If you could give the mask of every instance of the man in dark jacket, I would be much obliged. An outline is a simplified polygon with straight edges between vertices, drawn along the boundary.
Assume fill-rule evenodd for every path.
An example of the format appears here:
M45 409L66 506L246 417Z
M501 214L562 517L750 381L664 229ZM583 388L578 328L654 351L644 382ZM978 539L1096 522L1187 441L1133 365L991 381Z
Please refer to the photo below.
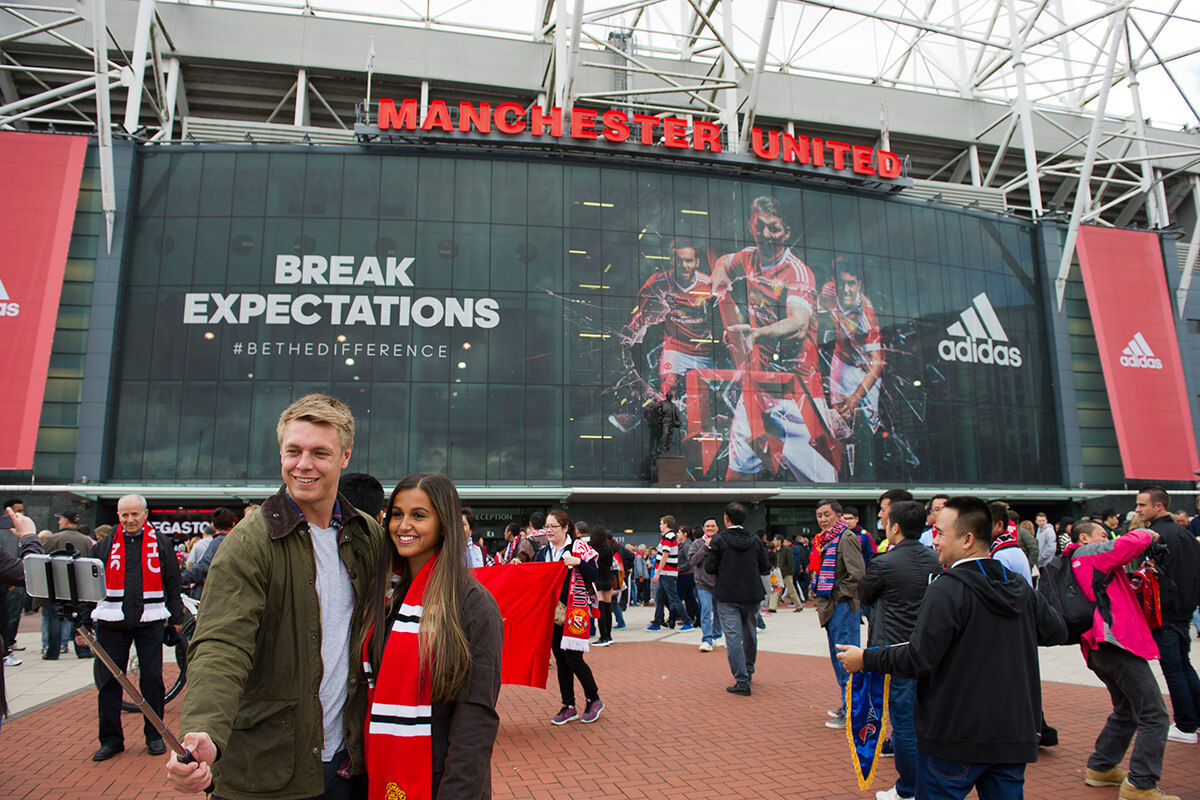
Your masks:
M1168 732L1168 740L1195 745L1198 740L1197 730L1200 725L1200 682L1190 660L1189 622L1200 601L1200 546L1187 530L1173 520L1169 511L1170 497L1160 486L1148 486L1138 492L1136 512L1159 537L1159 544L1165 545L1165 553L1150 552L1160 577L1162 625L1151 632L1160 652L1160 665L1171 697L1174 721Z
M928 588L910 641L886 647L839 647L845 669L891 673L895 677L917 678L917 701L914 720L918 744L917 797L965 798L975 786L981 798L1006 800L1021 797L1026 763L1037 760L1041 695L1037 646L1062 643L1066 636L1065 622L1028 584L989 556L992 519L986 503L972 496L949 499L936 520L939 561L949 568Z
M60 653L59 642L71 636L70 623L58 614L54 603L44 603L41 610L45 624L49 645L42 655L43 660L58 660ZM93 547L91 539L76 527L66 526L48 537L43 543L44 550L51 554L61 550L76 552L82 557L88 557ZM75 655L79 658L93 658L91 650L85 645L80 645L77 640L74 644Z
M717 601L719 618L726 640L727 658L736 683L726 689L732 694L751 695L750 686L757 654L756 625L757 609L765 595L761 576L769 574L770 568L766 546L742 527L747 514L745 507L737 502L726 505L724 517L725 530L713 538L703 563L704 569L715 576L714 595Z
M914 501L901 501L891 505L884 529L891 549L872 560L858 586L859 601L875 606L867 642L870 647L884 647L909 641L926 591L933 577L941 572L937 554L919 543L926 519L923 505ZM916 793L917 746L913 720L916 686L914 678L894 677L891 682L889 705L895 764L899 779L891 791L876 793L879 800L911 800Z

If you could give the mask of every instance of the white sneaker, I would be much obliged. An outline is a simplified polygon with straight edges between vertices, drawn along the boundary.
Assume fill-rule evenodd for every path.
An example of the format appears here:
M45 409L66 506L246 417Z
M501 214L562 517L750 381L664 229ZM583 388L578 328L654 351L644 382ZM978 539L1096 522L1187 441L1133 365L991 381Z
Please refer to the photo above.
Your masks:
M876 792L876 800L915 800L914 798L902 796L897 791L895 787L885 791Z
M7 667L13 667L21 665L23 661L12 654L6 655L3 660L3 665ZM1193 743L1195 740L1195 736L1193 733Z
M713 649L713 645L709 642L702 642L699 648L699 652L711 652Z
M1180 743L1191 744L1198 744L1198 736L1197 732L1187 733L1180 730L1173 724L1171 724L1167 736L1168 740Z
M839 710L831 709L827 711L827 716L834 719L843 720L845 715L844 710Z

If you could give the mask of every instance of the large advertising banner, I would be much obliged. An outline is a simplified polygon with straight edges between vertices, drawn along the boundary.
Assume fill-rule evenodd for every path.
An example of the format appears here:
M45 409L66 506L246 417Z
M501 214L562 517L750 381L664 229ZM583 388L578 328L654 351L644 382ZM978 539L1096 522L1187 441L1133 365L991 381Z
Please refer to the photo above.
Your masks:
M87 142L87 137L0 132L0 175L4 175L4 192L0 194L0 240L3 254L0 258L0 362L5 366L6 388L0 395L0 469L31 470L58 307Z
M1198 464L1197 447L1159 239L1156 233L1083 226L1078 233L1078 250L1081 269L1126 478L1142 480L1193 480Z
M356 467L391 480L413 471L441 471L464 483L528 485L631 485L647 479L656 432L649 411L669 397L682 423L680 446L691 483L1042 485L1059 480L1041 296L1030 226L1000 218L855 193L668 170L401 154L158 148L142 155L128 266L113 479L200 480L267 479L278 471L272 422L288 401L307 391L332 392L350 402L358 424Z

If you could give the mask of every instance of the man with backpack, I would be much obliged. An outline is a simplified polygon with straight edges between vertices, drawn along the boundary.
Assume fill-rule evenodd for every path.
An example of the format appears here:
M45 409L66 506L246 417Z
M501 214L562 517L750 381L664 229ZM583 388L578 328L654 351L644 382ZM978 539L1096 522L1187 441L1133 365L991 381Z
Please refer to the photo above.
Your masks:
M1076 541L1065 548L1063 554L1084 597L1093 605L1090 627L1081 634L1079 641L1087 666L1107 686L1115 706L1096 742L1088 762L1084 781L1090 786L1120 786L1119 800L1179 800L1158 790L1169 721L1163 700L1148 662L1160 655L1124 566L1143 553L1159 535L1149 530L1134 530L1113 541L1106 530L1095 522L1081 520L1072 528ZM1136 732L1128 775L1118 768Z
M1158 534L1162 552L1150 554L1160 581L1162 625L1152 632L1160 654L1160 666L1171 697L1174 721L1168 733L1168 740L1186 744L1197 744L1200 725L1200 680L1190 661L1189 623L1200 601L1200 546L1184 527L1175 522L1169 510L1170 498L1161 486L1148 486L1139 491L1136 502L1136 512L1150 530Z

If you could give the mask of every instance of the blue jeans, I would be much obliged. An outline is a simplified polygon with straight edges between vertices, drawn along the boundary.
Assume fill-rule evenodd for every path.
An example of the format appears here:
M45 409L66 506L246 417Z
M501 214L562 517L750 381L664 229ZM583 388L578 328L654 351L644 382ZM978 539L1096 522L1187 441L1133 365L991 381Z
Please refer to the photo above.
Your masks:
M612 613L616 621L618 626L624 627L625 625L623 614L619 600L619 593L615 592L611 604Z
M890 683L889 710L895 767L899 777L895 785L896 792L903 797L914 797L916 789L917 760L918 756L915 731L913 723L913 714L915 703L916 680L909 678L899 678L892 676Z
M690 624L690 620L677 592L677 576L660 575L657 584L655 613L652 624L660 626L664 624L664 607L669 607L669 620L680 620L685 624Z
M1188 622L1164 622L1160 628L1151 632L1160 652L1160 665L1171 698L1174 722L1178 730L1189 733L1197 731L1200 726L1200 680L1191 664L1189 655L1190 645Z
M696 590L700 607L700 615L702 635L702 641L712 644L716 638L722 636L722 629L719 614L714 613L715 598L710 590L697 586Z
M717 607L726 640L727 659L733 676L736 682L743 685L747 684L754 672L757 650L757 631L755 621L757 610L757 603L728 603L719 601Z
M966 763L937 758L923 753L918 757L917 786L917 796L925 800L963 800L973 787L977 789L979 800L1022 800L1025 769L1025 763L1014 764Z
M837 657L836 644L860 645L860 628L858 612L852 608L850 601L843 601L833 605L833 615L826 627L826 631L831 660L840 691L840 712L845 713L846 686L850 676Z

